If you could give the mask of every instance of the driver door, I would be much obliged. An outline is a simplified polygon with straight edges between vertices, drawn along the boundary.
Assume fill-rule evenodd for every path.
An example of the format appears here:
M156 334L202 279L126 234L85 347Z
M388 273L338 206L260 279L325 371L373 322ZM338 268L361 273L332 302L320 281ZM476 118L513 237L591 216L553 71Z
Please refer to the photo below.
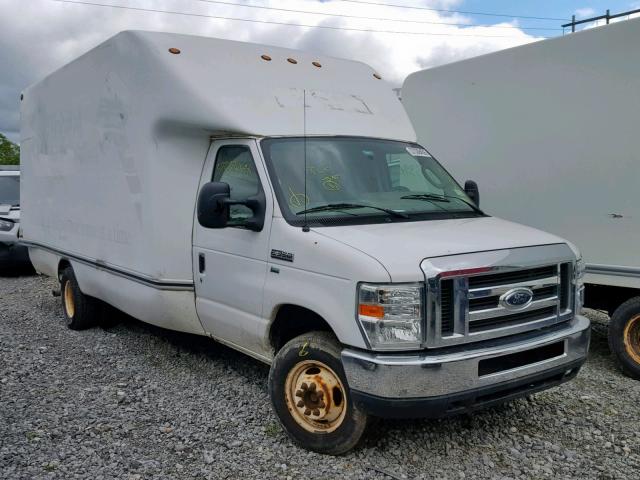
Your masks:
M253 231L245 228L244 223L252 214L251 210L241 205L231 205L228 225L224 228L206 228L200 225L196 216L194 221L193 244L193 262L197 312L205 331L223 343L228 343L242 350L261 352L263 348L261 338L265 322L262 317L263 293L267 270L268 248L273 208L272 196L265 187L269 185L256 141L252 139L232 139L213 142L206 160L199 188L212 181L229 183L231 200L241 200L255 195L261 190L265 192L266 204L264 228L260 231Z

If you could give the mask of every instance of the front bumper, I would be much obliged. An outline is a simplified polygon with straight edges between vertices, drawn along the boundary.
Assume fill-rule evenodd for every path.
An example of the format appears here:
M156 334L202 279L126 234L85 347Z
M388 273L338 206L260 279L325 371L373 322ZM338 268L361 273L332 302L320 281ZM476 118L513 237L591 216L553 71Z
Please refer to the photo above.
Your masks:
M555 386L574 377L586 359L590 340L590 322L586 317L577 316L562 328L542 333L534 332L509 343L501 341L474 348L470 345L461 348L404 354L379 354L348 349L342 351L342 361L353 400L360 408L376 416L397 418L434 417L464 412L487 406Z

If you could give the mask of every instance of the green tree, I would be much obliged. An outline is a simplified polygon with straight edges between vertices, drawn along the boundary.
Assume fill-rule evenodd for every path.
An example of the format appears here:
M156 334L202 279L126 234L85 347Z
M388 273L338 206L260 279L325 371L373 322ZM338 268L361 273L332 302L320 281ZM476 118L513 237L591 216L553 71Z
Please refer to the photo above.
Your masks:
M9 140L0 132L0 165L20 165L20 147Z

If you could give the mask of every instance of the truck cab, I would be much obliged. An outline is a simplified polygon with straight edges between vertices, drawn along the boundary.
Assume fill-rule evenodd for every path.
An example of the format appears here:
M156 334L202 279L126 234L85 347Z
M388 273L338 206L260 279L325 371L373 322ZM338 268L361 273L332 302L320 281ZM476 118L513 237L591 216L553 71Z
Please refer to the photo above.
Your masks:
M471 198L479 196L476 188L465 191L425 149L416 143L357 137L278 137L214 141L202 176L194 226L194 269L197 273L196 298L200 320L222 341L262 354L273 362L270 389L275 408L288 431L300 439L299 428L330 433L345 422L340 405L324 402L325 410L307 398L307 390L326 391L328 385L340 385L338 398L349 398L353 410L381 417L423 417L465 412L557 385L574 377L587 356L590 322L580 315L583 291L581 280L584 268L574 247L552 235L488 216ZM304 325L309 319L313 329L339 339L339 363L319 362L325 346ZM289 305L300 319L278 322L281 305ZM255 321L262 316L275 322Z
M478 186L468 181L463 188L421 144L395 93L372 68L362 63L269 46L154 32L123 32L25 91L22 112L24 238L37 271L59 279L64 317L69 327L78 330L95 325L105 303L159 327L207 336L271 365L268 382L272 406L286 433L303 448L338 455L357 445L371 417L430 417L469 411L560 384L574 377L587 357L590 323L581 314L583 267L577 249L559 237L492 217L480 208ZM81 99L74 93L73 82L81 82L85 90Z

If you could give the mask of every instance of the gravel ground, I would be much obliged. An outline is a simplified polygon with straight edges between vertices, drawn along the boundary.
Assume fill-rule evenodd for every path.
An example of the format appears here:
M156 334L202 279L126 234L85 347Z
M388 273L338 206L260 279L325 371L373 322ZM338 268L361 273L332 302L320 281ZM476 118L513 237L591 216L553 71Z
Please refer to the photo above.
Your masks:
M338 458L311 453L295 447L280 429L270 407L266 386L269 367L204 338L173 333L128 320L107 330L99 328L82 332L69 331L64 325L58 300L49 293L56 283L40 276L0 278L0 297L3 301L0 313L0 478L92 478L96 479L197 478L356 478L379 479L402 478L640 478L640 383L623 377L612 362L606 343L606 317L590 311L594 326L590 359L576 380L557 388L473 415L433 421L382 421L369 431L363 443L354 452Z

